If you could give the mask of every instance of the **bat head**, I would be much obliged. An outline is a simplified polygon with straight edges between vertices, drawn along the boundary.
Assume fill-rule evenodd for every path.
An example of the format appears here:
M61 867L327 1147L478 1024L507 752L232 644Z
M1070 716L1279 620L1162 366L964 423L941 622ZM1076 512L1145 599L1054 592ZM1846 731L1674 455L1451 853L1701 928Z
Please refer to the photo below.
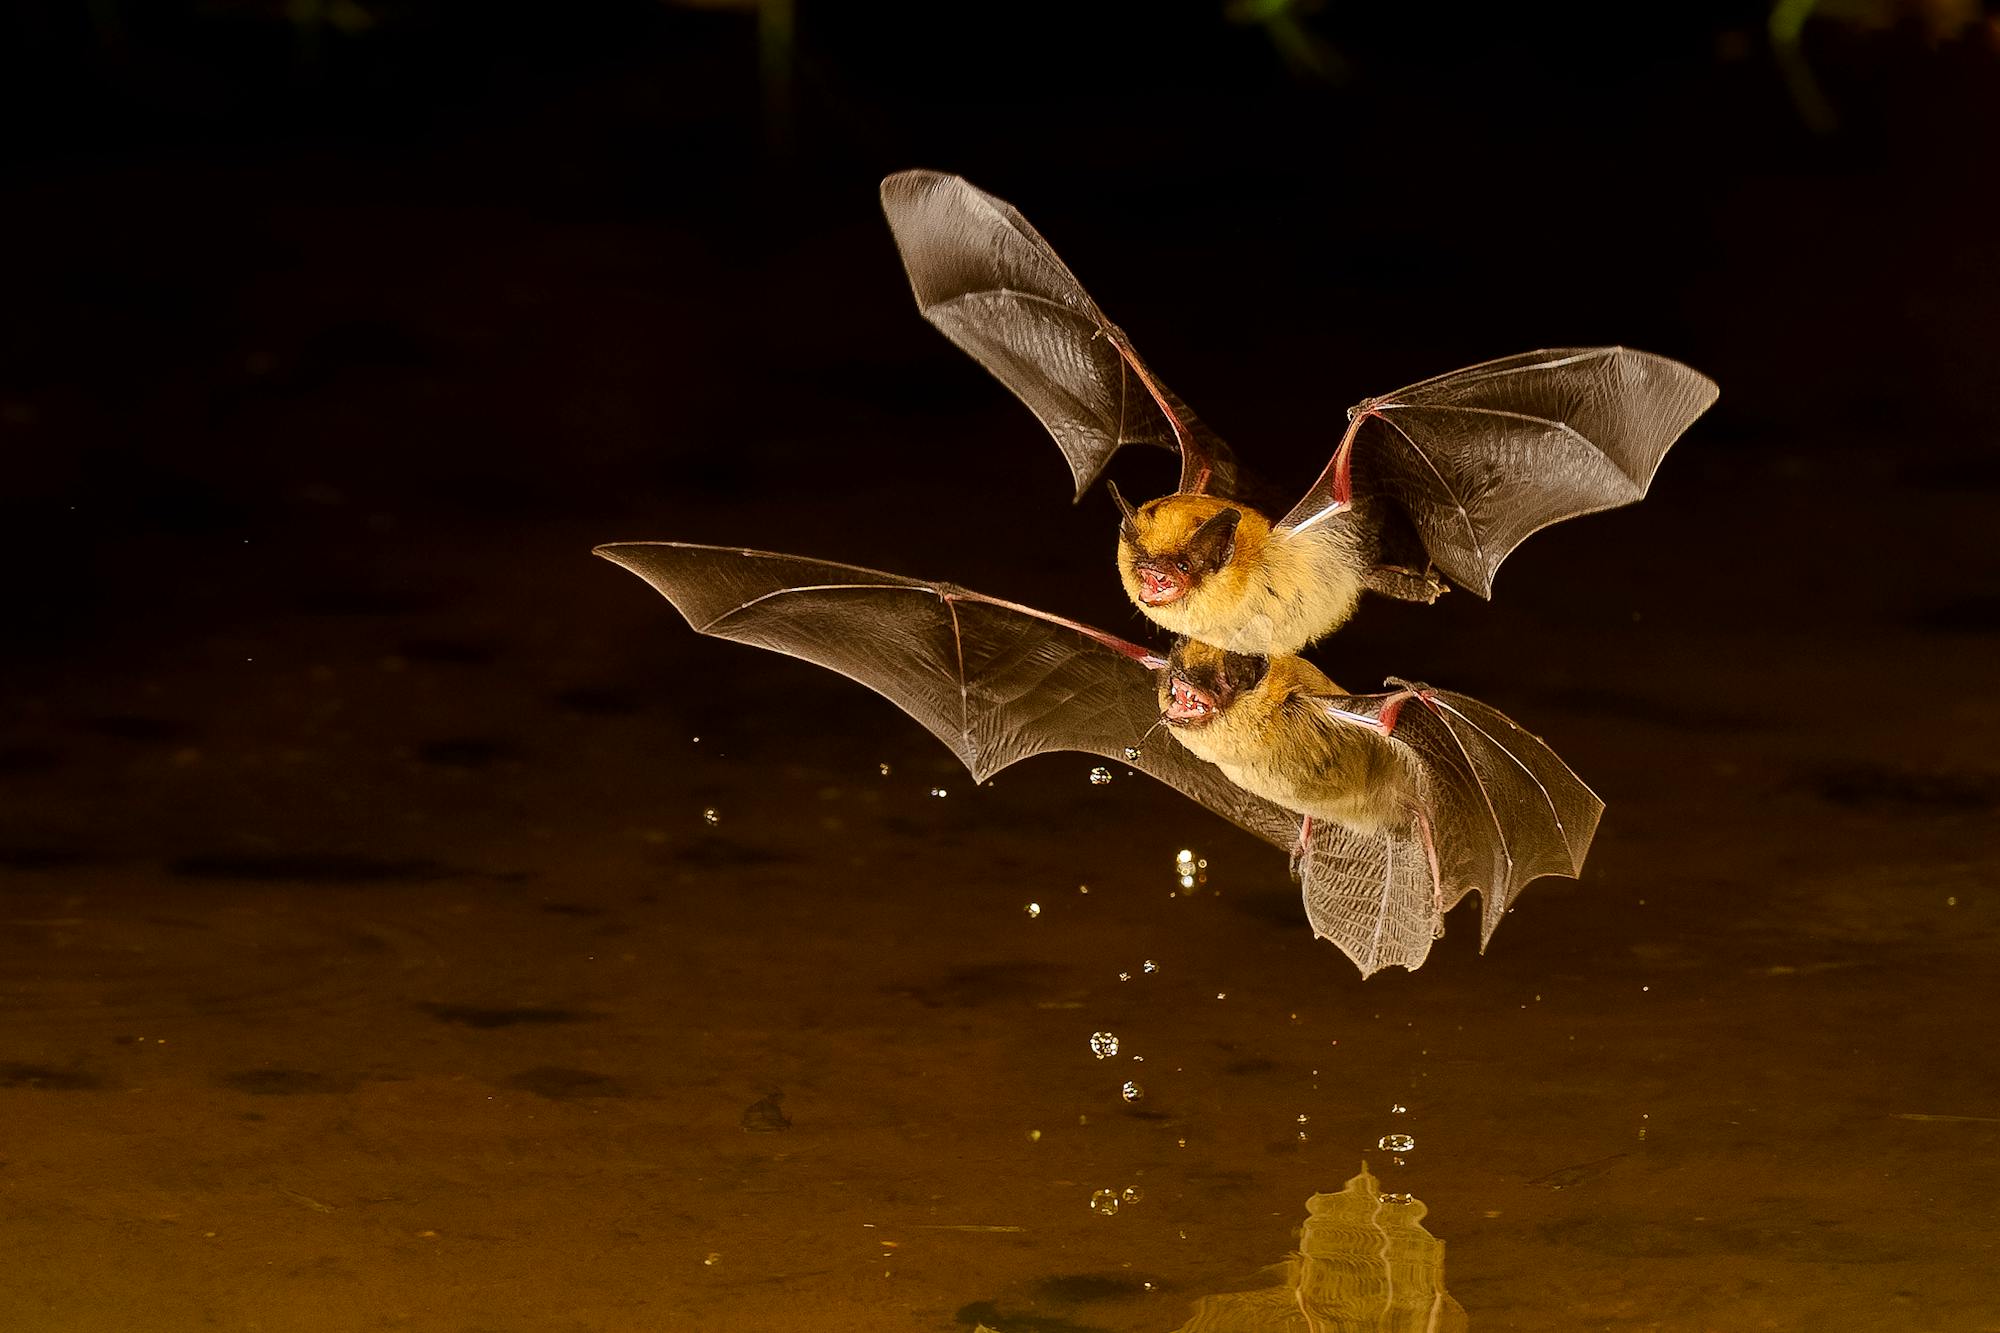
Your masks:
M1271 664L1266 658L1233 653L1191 640L1183 640L1172 650L1166 670L1161 675L1159 689L1162 718L1175 728L1202 728L1230 710L1242 696L1256 689L1265 678Z
M1149 612L1174 606L1194 597L1224 574L1262 538L1263 520L1244 508L1213 496L1176 494L1134 508L1112 489L1122 512L1118 557L1121 578L1134 602Z

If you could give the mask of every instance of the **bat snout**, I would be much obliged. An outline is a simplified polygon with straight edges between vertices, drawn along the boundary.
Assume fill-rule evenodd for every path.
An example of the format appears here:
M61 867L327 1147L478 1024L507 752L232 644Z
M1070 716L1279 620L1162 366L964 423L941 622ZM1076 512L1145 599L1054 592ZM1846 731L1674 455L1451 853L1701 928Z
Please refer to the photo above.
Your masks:
M1188 590L1188 580L1176 570L1145 560L1134 563L1134 574L1139 584L1139 599L1148 606L1168 605L1182 598Z
M1162 715L1169 724L1176 725L1198 724L1208 720L1216 713L1216 703L1211 695L1190 683L1183 676L1175 675L1170 682L1168 700Z

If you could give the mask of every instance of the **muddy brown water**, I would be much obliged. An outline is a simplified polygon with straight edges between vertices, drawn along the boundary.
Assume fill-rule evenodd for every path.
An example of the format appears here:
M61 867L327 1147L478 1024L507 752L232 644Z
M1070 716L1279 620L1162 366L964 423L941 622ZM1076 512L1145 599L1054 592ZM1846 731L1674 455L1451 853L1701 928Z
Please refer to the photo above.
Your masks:
M1701 610L1685 593L1729 578L1726 560L1598 612L1555 598L1556 556L1521 573L1518 601L1435 613L1478 628L1457 669L1556 743L1611 804L1584 880L1534 884L1481 958L1463 911L1422 970L1366 980L1307 932L1280 856L1136 775L1093 786L1084 756L1041 757L976 790L939 747L873 696L803 666L692 636L642 584L584 555L592 539L657 533L491 522L423 575L460 588L448 605L368 617L303 614L182 644L132 670L45 677L13 729L0 950L0 1178L7 1224L0 1297L16 1328L864 1329L1175 1330L1205 1297L1268 1286L1317 1195L1368 1169L1427 1208L1449 1295L1484 1329L1994 1328L2000 1092L1989 1026L2000 988L1990 693L1991 635L1906 628L1773 640L1755 608ZM1183 846L1208 859L1209 883L1184 895L1173 870ZM1925 679L1883 690L1912 650ZM1529 650L1555 618L1562 661ZM1743 688L1745 658L1785 664ZM1092 1053L1093 1032L1118 1034L1115 1059Z

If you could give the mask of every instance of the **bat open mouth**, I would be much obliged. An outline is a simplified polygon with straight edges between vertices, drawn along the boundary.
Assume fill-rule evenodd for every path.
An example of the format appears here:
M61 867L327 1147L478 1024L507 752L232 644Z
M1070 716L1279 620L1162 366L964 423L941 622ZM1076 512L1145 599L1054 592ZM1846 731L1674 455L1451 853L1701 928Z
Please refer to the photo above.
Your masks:
M1162 715L1170 725L1179 726L1199 725L1212 719L1216 712L1215 702L1211 696L1177 675L1171 680L1169 701Z
M1159 606L1173 603L1185 595L1188 589L1187 580L1176 571L1167 570L1143 561L1134 563L1134 574L1140 586L1139 597L1147 606Z

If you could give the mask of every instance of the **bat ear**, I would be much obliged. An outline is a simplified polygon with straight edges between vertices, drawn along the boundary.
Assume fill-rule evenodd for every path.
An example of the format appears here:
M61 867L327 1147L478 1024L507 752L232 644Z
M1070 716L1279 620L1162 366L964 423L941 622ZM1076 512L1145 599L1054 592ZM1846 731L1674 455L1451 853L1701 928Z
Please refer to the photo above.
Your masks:
M1123 496L1114 482L1107 481L1107 489L1122 515L1121 533L1129 541L1137 544L1136 513L1134 508Z
M1229 653L1224 658L1223 671L1224 677L1234 693L1241 693L1255 688L1267 674L1269 663L1266 657Z
M1227 507L1202 523L1190 540L1187 549L1187 557L1190 563L1206 572L1212 572L1226 565L1234 553L1237 528L1242 516L1239 510Z

